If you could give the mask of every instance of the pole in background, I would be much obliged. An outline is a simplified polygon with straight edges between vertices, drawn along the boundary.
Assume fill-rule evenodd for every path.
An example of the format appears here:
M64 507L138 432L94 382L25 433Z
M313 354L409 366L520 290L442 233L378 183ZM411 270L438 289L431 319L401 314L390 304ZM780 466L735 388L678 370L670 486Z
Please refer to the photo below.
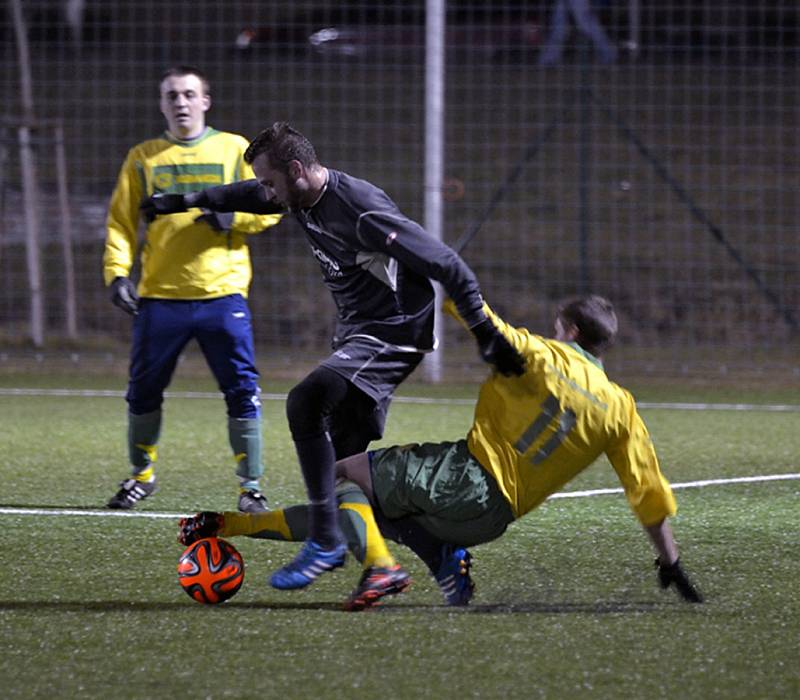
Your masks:
M63 125L58 121L53 128L56 152L56 162L59 216L65 283L64 293L65 319L65 332L68 339L77 340L77 321L75 280L72 244L72 234L71 217L67 179L67 172Z
M41 275L39 236L40 231L37 180L31 137L31 125L35 115L33 103L30 59L26 27L20 0L9 0L16 38L19 67L23 113L22 126L18 130L22 174L26 232L26 259L29 281L30 303L30 336L35 347L42 347L44 340L44 322Z
M591 46L588 37L581 37L579 50L580 90L580 128L579 151L579 245L580 267L580 289L583 294L589 293L591 288L591 276L589 260L591 209L592 129L592 71Z
M640 43L641 25L641 15L640 0L629 0L628 7L628 39L622 43L623 48L630 52L630 56L637 56L641 47Z
M443 197L444 141L445 22L445 0L426 0L425 108L425 162L424 227L428 233L439 240L443 240ZM436 383L441 382L443 341L441 308L444 296L439 284L435 284L436 292L434 326L439 342L439 348L425 359L424 371L429 381Z

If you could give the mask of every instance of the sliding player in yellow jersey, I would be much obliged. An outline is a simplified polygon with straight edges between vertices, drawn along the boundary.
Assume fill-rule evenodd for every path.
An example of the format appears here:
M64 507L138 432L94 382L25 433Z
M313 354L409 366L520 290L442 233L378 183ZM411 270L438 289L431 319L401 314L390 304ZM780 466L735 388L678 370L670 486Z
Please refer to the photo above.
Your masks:
M473 424L465 441L389 447L349 457L337 463L337 475L360 488L374 509L375 527L365 525L366 542L351 540L351 550L367 552L380 546L380 534L408 546L425 561L450 605L466 605L474 593L470 576L471 554L464 548L490 541L502 535L509 523L535 508L605 453L623 485L626 497L657 551L660 584L665 588L674 585L685 600L700 603L701 597L682 569L668 519L677 511L671 488L660 470L654 447L630 393L607 378L600 359L617 334L617 320L611 303L595 295L575 299L560 308L555 323L555 338L549 339L509 326L486 306L485 312L526 364L521 376L493 373L481 386ZM270 537L268 523L285 517L278 512L253 515L246 524L229 514L202 514L182 522L181 541L188 543L203 533L230 536L241 534ZM371 561L366 556L363 578L348 600L347 608L359 610L407 587L407 575L393 562ZM283 539L293 538L292 528L284 528ZM340 509L349 497L342 495Z

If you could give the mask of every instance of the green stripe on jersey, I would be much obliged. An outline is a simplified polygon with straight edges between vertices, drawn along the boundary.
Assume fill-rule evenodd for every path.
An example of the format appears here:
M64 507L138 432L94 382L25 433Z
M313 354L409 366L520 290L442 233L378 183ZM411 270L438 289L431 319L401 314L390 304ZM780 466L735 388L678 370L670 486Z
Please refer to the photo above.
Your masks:
M199 191L212 186L225 184L224 175L224 165L220 163L198 163L196 164L172 164L155 166L152 170L152 181L155 192L182 194Z

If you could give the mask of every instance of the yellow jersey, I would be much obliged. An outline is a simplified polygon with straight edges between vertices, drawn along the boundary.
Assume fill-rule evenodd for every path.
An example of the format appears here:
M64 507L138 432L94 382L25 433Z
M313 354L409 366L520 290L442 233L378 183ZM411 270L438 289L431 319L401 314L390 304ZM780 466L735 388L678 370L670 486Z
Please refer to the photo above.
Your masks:
M484 310L500 331L527 361L523 376L506 377L496 372L481 385L473 423L468 435L468 449L494 477L517 518L530 511L605 453L617 474L632 509L643 525L653 525L677 511L671 488L661 472L653 444L631 394L608 379L599 361L575 345L541 337L523 329L509 326L485 305ZM445 309L453 314L454 308L449 301Z
M207 127L203 134L194 140L180 141L166 131L161 137L140 143L130 150L121 169L111 200L107 220L107 236L104 257L104 278L107 286L116 276L130 276L138 246L139 205L154 192L183 194L255 177L243 158L248 142L244 137ZM145 238L141 247L141 277L137 290L141 297L172 299L209 299L237 293L247 296L252 274L246 235L259 232L277 223L281 216L235 213L231 230L225 233L216 232L206 222L195 222L202 210L192 209L187 212L158 217L146 226Z

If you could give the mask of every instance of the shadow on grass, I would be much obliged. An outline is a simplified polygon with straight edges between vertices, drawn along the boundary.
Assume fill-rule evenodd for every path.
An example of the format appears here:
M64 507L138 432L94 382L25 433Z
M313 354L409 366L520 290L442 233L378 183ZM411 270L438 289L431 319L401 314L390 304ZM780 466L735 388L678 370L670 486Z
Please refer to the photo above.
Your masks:
M342 610L341 604L330 602L308 603L255 602L239 603L230 601L217 605L202 605L193 602L187 598L186 602L142 602L120 601L16 601L0 600L0 611L94 612L151 612L174 611L203 608L219 610L230 609L246 610L250 609L273 610L331 610L338 611Z
M585 603L569 602L525 602L509 604L497 604L471 605L464 611L474 614L490 614L494 615L526 613L580 613L593 614L645 613L663 609L664 604L654 601L598 601Z
M671 605L652 601L599 601L590 603L552 602L528 602L512 604L489 604L464 607L452 607L441 604L422 605L416 604L395 604L376 606L365 613L399 614L413 612L452 614L482 614L501 615L538 613L543 614L638 614L684 607L688 610L690 606ZM0 600L0 611L53 612L155 612L197 609L198 605L189 601L169 602L93 601L18 601ZM306 603L266 601L242 602L229 601L219 605L208 605L202 607L219 610L330 611L344 612L341 602L310 602Z

